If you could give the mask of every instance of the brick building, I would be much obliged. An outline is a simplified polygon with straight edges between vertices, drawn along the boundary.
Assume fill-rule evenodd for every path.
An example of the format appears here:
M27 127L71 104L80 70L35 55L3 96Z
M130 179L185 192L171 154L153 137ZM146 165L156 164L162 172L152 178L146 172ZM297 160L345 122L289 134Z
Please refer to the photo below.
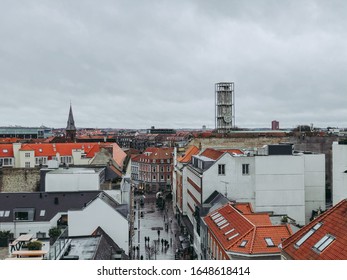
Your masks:
M144 153L139 155L132 158L131 173L132 179L138 187L138 189L142 189L148 191L171 191L172 180L173 164L173 148L158 148L150 147L145 150Z

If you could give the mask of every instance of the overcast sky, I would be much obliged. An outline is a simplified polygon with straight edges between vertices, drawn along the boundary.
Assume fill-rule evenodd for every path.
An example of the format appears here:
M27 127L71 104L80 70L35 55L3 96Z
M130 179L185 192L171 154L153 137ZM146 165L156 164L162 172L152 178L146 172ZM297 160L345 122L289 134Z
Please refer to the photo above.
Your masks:
M236 126L245 128L270 127L272 120L279 120L281 128L313 123L315 127L347 127L347 1L272 0L236 1L172 0L168 1L70 0L0 0L0 126L16 125L31 126L65 127L71 100L76 127L148 128L152 126L174 128L200 128L204 125L214 129L215 101L214 84L218 82L235 82L235 92Z

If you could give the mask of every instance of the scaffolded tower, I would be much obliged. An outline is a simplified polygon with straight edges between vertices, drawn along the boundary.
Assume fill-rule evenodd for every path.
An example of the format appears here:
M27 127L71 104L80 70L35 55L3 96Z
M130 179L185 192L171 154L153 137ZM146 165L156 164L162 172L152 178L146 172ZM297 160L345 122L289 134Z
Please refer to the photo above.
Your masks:
M234 83L225 82L215 83L215 126L218 133L227 133L231 131L235 126L235 114L234 99L235 101L234 94Z

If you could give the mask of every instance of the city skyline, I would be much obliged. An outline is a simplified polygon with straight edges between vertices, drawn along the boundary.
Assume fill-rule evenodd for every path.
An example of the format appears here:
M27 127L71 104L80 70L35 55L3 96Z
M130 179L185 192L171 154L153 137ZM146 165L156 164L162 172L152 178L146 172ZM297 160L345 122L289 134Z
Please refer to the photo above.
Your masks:
M112 1L106 0L101 2L89 1L14 1L5 1L0 4L0 34L2 41L0 48L0 94L2 101L0 117L0 126L30 126L65 127L71 100L77 127L122 128L134 129L156 127L179 128L201 128L204 124L209 128L215 128L215 113L214 84L220 82L235 82L235 125L241 128L271 127L271 120L278 120L281 128L292 128L302 124L312 124L316 127L347 127L347 104L344 91L347 87L346 72L346 39L343 35L347 24L344 13L347 4L341 1L280 1L246 1L219 1L215 3L208 1Z

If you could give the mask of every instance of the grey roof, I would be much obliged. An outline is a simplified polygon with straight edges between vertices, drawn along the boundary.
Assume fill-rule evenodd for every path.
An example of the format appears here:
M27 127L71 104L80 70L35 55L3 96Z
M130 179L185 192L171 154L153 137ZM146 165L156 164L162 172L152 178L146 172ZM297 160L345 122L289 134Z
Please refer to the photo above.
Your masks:
M71 131L76 131L75 123L74 120L72 111L72 107L70 104L69 116L68 118L66 130Z
M101 191L85 191L83 192L55 192L45 193L41 192L25 193L0 193L0 211L10 211L8 216L0 216L0 222L13 222L13 210L20 208L29 208L34 209L34 214L33 221L50 221L58 212L66 212L73 209L81 209L91 201L97 197ZM42 210L45 210L44 215L40 215Z

